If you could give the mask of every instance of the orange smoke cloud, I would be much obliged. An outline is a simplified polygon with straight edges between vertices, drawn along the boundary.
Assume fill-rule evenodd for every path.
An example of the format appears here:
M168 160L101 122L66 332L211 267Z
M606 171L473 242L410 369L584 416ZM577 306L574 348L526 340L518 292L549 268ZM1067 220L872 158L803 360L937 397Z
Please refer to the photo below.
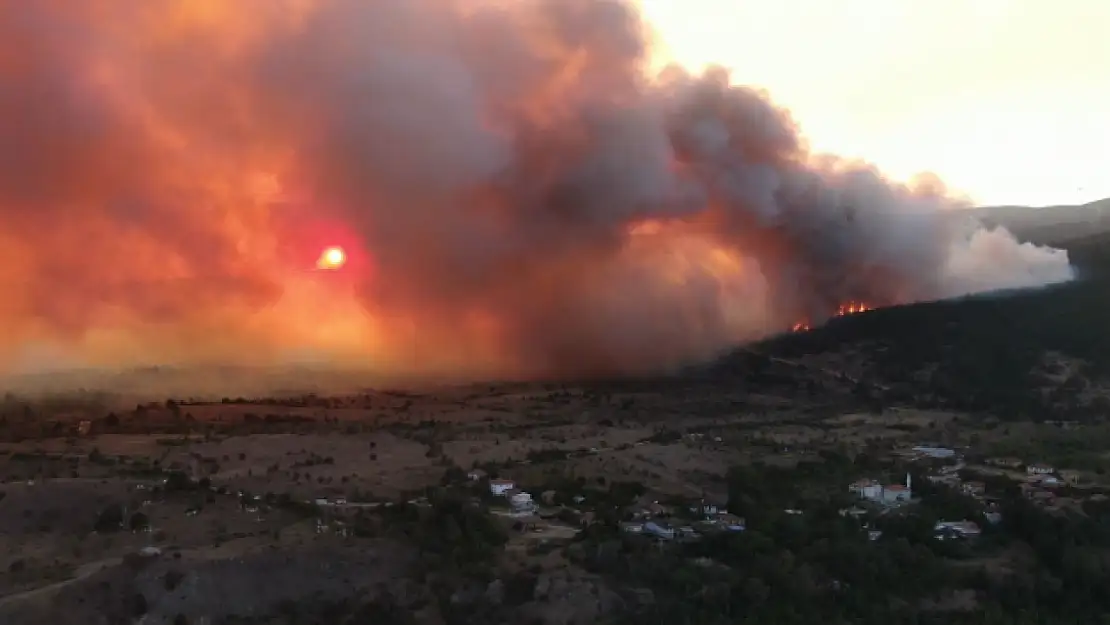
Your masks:
M648 77L649 33L633 6L608 0L145 0L41 0L0 4L0 339L0 361L6 367L216 362L273 363L308 358L384 370L431 370L468 376L613 373L660 368L708 355L728 345L833 315L845 301L879 305L1068 279L1071 271L1063 252L1020 246L1005 232L963 228L937 181L910 187L888 183L871 167L808 153L788 116L755 90L733 86L723 69L695 76L676 69ZM322 250L333 245L346 252L342 271L314 272Z

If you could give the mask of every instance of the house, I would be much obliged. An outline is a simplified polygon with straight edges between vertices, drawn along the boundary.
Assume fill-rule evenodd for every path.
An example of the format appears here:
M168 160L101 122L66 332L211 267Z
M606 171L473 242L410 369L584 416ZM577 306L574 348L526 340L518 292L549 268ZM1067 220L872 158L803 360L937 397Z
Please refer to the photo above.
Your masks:
M955 457L956 453L954 450L947 448L927 446L916 446L911 449L919 455L935 459L945 459Z
M490 493L496 496L506 496L509 491L515 489L515 483L513 480L505 479L494 479L489 482Z
M634 513L634 517L641 518L664 517L672 514L672 509L657 502L658 501L653 501Z
M623 522L620 524L620 528L623 532L639 534L643 532L644 528L644 524L636 522Z
M1047 475L1055 472L1054 468L1046 465L1034 464L1026 467L1027 474L1032 475Z
M1080 472L1073 470L1061 470L1057 472L1061 479L1065 482L1072 485L1077 485L1080 478Z
M534 512L536 507L530 494L526 492L518 492L510 496L510 506L514 514L530 514Z
M80 436L88 436L90 433L92 428L92 424L91 420L85 419L79 421L77 431Z
M486 477L487 473L481 469L471 469L467 474L468 480L473 481L479 481Z
M689 509L691 513L707 516L715 515L720 511L718 506L715 504L702 501L700 504L691 506Z
M643 528L644 532L648 533L665 540L673 540L676 534L675 529L665 522L659 521L649 521L644 524Z
M934 530L938 539L942 540L948 537L963 538L973 538L978 536L982 533L979 525L971 521L963 520L965 521L940 521L935 524Z
M875 541L879 540L882 536L883 532L879 530L868 530L868 539L871 541Z
M910 473L906 472L905 481L904 485L890 485L883 488L883 502L889 504L908 501L912 498L912 486Z
M676 533L677 537L684 540L695 540L699 539L701 535L691 526L684 526L677 528Z
M1041 473L1028 475L1027 482L1034 484L1038 484L1043 487L1055 487L1061 485L1061 480L1053 475Z
M984 516L988 523L992 525L996 525L1000 523L1002 519L1002 516L1000 512L984 512Z
M981 495L985 493L986 487L985 483L978 481L971 481L962 484L960 488L963 493L970 495Z
M987 464L1003 468L1016 469L1021 467L1023 463L1021 459L1010 457L1000 457L996 458L991 458L985 461Z
M876 501L882 499L882 487L877 481L869 480L860 480L851 484L848 490L861 498Z
M884 486L873 480L864 480L856 482L849 486L849 490L864 499L885 504L893 504L908 501L912 498L911 481L911 476L907 472L905 485L894 485Z
M728 531L745 531L746 527L745 519L735 515L727 513L717 515L715 520L719 527Z
M908 501L911 499L912 492L909 487L901 485L891 485L883 488L882 497L883 503L891 504Z

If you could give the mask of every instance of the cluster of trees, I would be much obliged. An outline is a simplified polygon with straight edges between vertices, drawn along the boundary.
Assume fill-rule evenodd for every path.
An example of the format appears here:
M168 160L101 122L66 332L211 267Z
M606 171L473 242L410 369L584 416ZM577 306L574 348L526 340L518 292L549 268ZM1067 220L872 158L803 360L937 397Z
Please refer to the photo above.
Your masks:
M486 510L475 504L466 495L446 488L432 490L429 494L429 505L424 507L402 502L382 509L381 517L385 530L402 535L426 557L444 570L466 570L489 567L508 538L504 528L491 517Z

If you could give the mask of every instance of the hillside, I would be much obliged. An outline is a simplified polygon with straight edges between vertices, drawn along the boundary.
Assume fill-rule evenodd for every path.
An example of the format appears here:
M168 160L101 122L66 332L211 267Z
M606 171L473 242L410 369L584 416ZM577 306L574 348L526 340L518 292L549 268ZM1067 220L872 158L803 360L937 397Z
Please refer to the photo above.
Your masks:
M1110 316L1110 281L1095 273L1108 265L1091 262L1083 267L1090 278L1044 289L976 296L954 300L884 309L837 319L814 331L775 337L752 347L753 352L839 372L858 382L857 393L870 400L889 405L913 405L990 412L1004 418L1035 418L1058 419L1102 417L1110 413L1110 336L1106 324ZM1090 262L1095 241L1089 240L1080 248ZM718 364L720 372L729 369L729 358Z
M975 215L988 226L1003 226L1012 232L1020 239L1045 244L1059 245L1110 231L1110 198L1081 205L1068 205L1041 207L1017 206L992 206L973 209Z
M797 385L811 385L802 371L836 372L856 384L856 394L869 401L890 405L909 405L989 412L1003 418L1086 419L1110 416L1110 265L1110 199L1085 205L1038 208L1020 207L993 207L977 209L985 223L1004 225L1024 241L1065 247L1081 278L1077 281L1042 289L974 296L953 300L884 309L837 319L813 331L771 338L723 360L715 368L719 374L749 368L752 353L800 365Z
M1022 240L1066 248L1081 278L1074 282L1041 289L974 296L953 300L889 308L837 319L813 331L771 338L718 363L717 372L733 371L740 360L750 359L752 352L826 373L834 371L857 383L856 394L880 404L951 408L992 413L1003 418L1085 419L1110 417L1110 262L1110 199L1082 206L1041 208L999 207L981 209L984 221L1012 228ZM797 384L809 384L801 374Z

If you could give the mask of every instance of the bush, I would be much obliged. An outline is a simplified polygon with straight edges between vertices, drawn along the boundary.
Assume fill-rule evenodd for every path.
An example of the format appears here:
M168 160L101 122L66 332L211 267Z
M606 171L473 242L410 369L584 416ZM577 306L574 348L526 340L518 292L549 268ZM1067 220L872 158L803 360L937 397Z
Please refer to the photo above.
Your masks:
M166 572L163 578L163 584L165 589L171 592L176 589L184 578L184 574L179 571L172 570Z
M94 524L94 532L103 533L114 532L120 530L123 526L124 521L123 508L121 504L115 503L108 506L100 512Z

